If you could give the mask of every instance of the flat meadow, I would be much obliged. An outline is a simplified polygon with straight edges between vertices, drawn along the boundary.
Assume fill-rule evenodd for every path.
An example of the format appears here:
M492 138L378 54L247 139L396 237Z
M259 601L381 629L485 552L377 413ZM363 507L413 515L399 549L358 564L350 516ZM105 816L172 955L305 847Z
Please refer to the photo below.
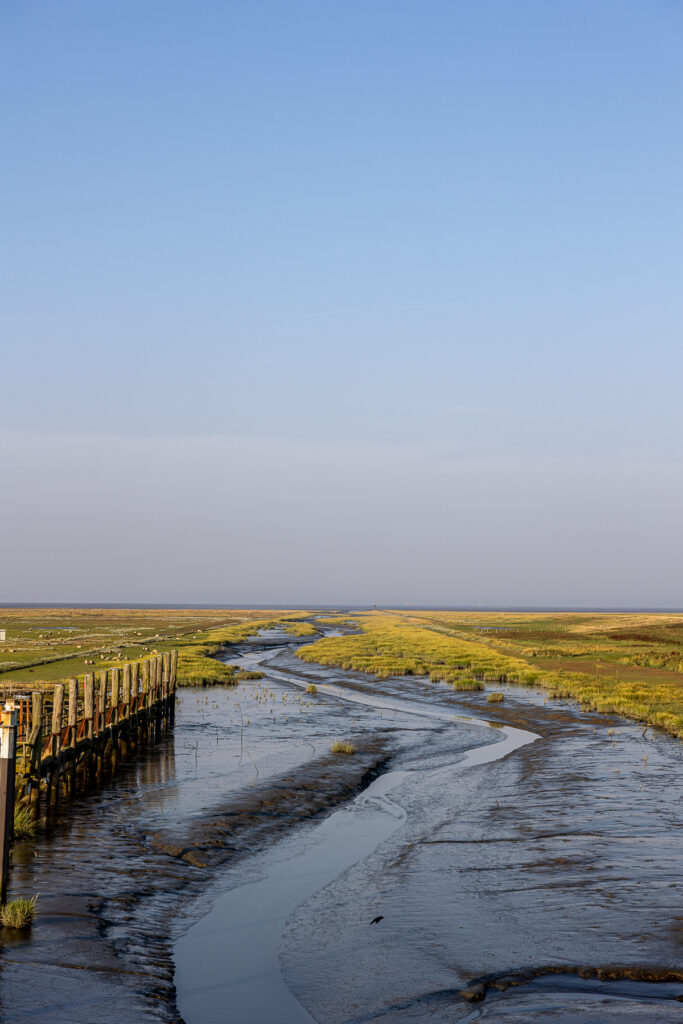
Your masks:
M227 644L243 641L261 629L277 625L294 632L302 630L304 635L318 635L309 623L298 621L308 613L262 610L62 608L41 608L0 608L0 629L6 630L6 640L0 643L0 682L7 693L14 687L25 689L52 686L55 682L138 659L150 654L178 649L178 681L182 686L237 682L234 668L215 659Z

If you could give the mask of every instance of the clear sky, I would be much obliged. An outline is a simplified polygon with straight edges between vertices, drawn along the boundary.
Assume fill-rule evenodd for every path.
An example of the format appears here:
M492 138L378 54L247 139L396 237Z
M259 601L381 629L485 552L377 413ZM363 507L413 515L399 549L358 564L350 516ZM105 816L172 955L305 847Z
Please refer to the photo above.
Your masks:
M199 4L176 0L5 0L0 4L1 184L0 600L683 606L682 473L683 405L683 6L676 0L276 0Z

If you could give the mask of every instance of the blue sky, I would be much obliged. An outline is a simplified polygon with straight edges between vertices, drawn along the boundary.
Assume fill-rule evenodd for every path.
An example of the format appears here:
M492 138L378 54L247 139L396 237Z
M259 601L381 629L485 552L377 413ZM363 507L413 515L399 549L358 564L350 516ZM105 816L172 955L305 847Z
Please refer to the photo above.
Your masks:
M3 600L342 601L453 603L683 605L680 538L683 212L682 165L683 8L670 0L566 2L246 2L203 5L158 0L8 3L0 7L0 86L3 98L1 372L0 438L13 502L0 513L2 533L15 539L0 585ZM174 482L181 524L145 491L162 464ZM137 517L118 515L119 481L135 488ZM400 497L419 479L424 501L407 510ZM89 518L98 496L109 509L106 525ZM155 565L167 556L175 567L155 584ZM70 513L55 526L55 507Z

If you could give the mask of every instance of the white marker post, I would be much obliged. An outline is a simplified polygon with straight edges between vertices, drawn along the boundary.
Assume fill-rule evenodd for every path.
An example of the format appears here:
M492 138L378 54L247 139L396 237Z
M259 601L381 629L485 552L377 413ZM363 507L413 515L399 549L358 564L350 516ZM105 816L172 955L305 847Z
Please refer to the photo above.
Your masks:
M10 846L13 834L15 791L17 709L14 701L8 701L0 714L0 862L1 868L0 891L0 904L6 903L6 893L9 870L9 860Z

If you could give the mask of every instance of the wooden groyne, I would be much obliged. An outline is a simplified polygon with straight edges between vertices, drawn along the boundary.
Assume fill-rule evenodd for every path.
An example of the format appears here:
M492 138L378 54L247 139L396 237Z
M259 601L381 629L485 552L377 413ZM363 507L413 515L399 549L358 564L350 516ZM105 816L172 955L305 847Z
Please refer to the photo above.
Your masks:
M81 778L86 782L101 772L104 765L115 765L117 758L137 749L139 745L156 741L174 721L178 652L173 651L86 675L82 681L74 678L28 695L13 695L17 721L16 766L16 797L34 805L43 795L50 801L57 798L61 787L72 793Z

